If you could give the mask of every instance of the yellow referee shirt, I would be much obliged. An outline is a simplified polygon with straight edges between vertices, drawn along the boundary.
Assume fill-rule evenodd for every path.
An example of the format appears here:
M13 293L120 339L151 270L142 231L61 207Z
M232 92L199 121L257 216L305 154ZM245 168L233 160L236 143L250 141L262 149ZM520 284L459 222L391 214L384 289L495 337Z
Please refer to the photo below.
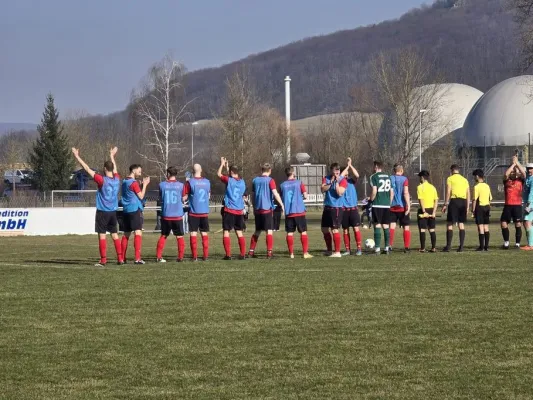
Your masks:
M421 206L425 209L433 208L436 200L438 200L438 195L435 186L426 181L426 182L419 184L417 188L417 196Z
M475 184L474 191L474 199L480 207L481 206L486 206L490 205L490 202L492 199L491 191L489 185L483 182L482 182Z
M447 178L447 183L451 188L451 199L457 198L460 199L466 199L469 188L468 180L458 173L455 173Z

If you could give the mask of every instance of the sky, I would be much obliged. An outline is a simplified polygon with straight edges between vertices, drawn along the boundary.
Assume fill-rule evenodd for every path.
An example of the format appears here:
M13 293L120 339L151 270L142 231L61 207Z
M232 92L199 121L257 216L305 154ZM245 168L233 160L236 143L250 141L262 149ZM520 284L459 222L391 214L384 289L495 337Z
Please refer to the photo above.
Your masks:
M370 24L398 17L405 12L424 3L423 0L123 0L0 0L0 122L23 122L38 123L44 108L46 93L53 92L62 117L79 113L104 114L121 110L127 105L132 89L136 87L150 66L169 52L191 70L222 65L296 40Z

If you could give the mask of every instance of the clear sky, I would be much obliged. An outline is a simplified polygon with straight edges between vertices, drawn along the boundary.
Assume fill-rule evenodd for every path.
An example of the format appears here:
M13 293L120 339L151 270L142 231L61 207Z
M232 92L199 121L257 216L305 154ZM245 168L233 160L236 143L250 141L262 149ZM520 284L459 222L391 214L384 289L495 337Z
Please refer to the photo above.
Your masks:
M303 38L356 27L398 17L405 12L422 4L423 0L130 0L0 0L0 122L39 122L47 92L51 90L61 111L81 110L94 114L104 114L123 109L127 103L132 89L136 86L151 64L170 51L191 70L220 65Z

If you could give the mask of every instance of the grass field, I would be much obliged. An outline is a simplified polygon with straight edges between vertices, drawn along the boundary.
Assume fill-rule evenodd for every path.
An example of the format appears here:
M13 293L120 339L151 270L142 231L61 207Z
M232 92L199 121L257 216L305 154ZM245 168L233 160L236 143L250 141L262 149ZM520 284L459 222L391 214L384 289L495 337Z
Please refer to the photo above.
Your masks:
M222 262L221 235L212 235L212 258L209 262L154 264L156 234L144 235L145 266L95 268L91 265L98 260L96 237L38 237L0 238L0 399L180 399L184 398L267 399L533 399L533 258L529 252L495 250L480 254L473 251L478 237L471 227L467 234L468 249L465 253L403 254L328 259L317 255L324 245L317 227L313 226L310 243L316 258L288 260L283 233L275 234L277 259ZM493 226L492 246L501 245L500 231ZM168 241L166 255L176 252L172 241ZM445 240L441 226L438 241L441 246ZM263 238L257 252L264 252ZM415 232L412 243L419 243Z

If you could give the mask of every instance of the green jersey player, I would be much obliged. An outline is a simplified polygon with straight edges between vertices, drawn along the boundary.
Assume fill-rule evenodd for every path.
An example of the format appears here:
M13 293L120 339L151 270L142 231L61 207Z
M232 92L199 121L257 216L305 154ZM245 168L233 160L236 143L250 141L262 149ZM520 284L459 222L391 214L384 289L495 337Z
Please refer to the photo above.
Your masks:
M381 229L383 226L385 242L384 253L388 254L390 235L389 229L390 217L390 209L394 194L394 184L389 175L381 171L383 167L382 162L374 161L374 169L375 173L371 176L370 181L372 189L371 199L372 205L372 218L374 229L375 253L379 255L381 252Z

